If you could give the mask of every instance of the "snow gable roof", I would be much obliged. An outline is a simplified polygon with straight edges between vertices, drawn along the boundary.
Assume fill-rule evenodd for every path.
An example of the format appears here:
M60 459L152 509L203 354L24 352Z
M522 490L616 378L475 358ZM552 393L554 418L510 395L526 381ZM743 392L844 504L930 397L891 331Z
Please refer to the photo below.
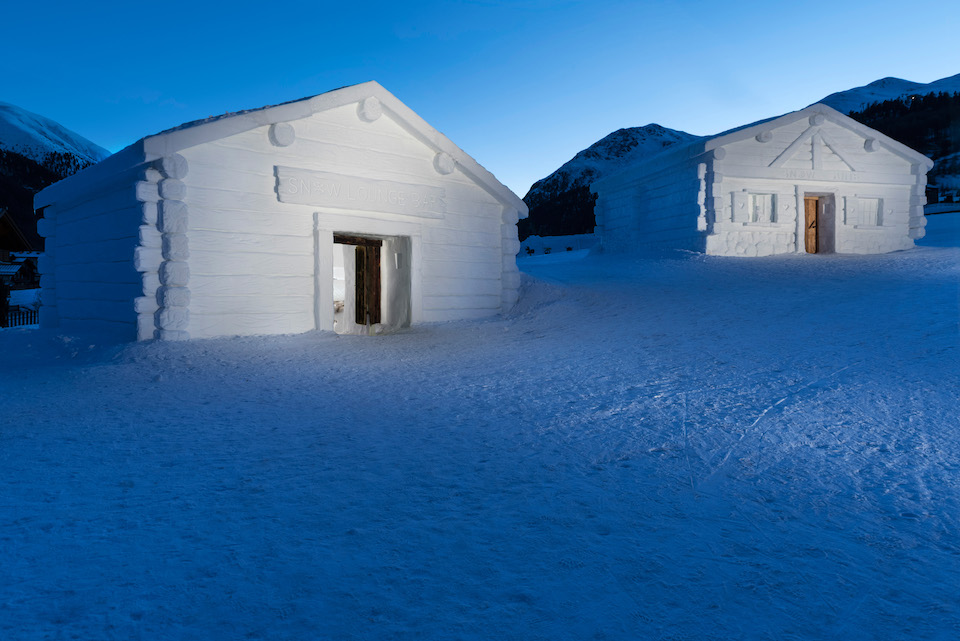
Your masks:
M35 199L35 206L39 208L56 201L62 189L74 179L85 175L95 182L104 171L102 165L110 171L112 165L129 166L129 159L119 160L117 156L142 155L141 161L149 163L191 147L264 126L299 120L320 112L346 105L359 103L369 98L376 98L383 112L388 114L413 136L436 152L443 152L450 156L461 171L498 200L502 204L518 211L521 218L526 218L528 214L527 206L519 197L442 133L434 128L377 82L370 81L337 89L321 94L276 105L225 114L191 122L146 137L104 161L40 192Z
M928 170L933 166L933 161L922 154L878 131L860 123L825 104L817 103L800 110L777 117L762 120L709 137L705 142L704 151L710 151L728 144L751 138L780 127L788 125L803 119L818 115L825 120L847 129L868 140L873 139L875 143L910 162L922 165Z
M597 192L593 185L613 184L629 176L634 176L661 171L665 168L718 149L726 145L751 138L815 115L821 115L825 121L832 122L851 131L867 140L873 140L876 144L913 163L923 166L928 171L934 164L932 160L920 153L880 132L858 122L853 119L822 103L817 103L800 110L779 116L761 120L711 136L705 136L687 143L670 147L659 153L649 156L617 173L595 181L590 190Z

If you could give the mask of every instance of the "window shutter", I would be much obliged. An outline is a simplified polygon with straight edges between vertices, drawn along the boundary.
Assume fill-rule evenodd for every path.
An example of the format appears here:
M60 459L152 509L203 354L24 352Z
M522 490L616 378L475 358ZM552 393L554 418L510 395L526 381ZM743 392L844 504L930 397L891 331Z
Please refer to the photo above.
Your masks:
M846 197L844 198L845 204L845 213L844 222L848 225L855 225L859 223L858 204L858 198Z
M733 192L732 205L733 209L732 216L732 221L742 223L748 222L750 219L750 213L748 209L748 194L745 192Z

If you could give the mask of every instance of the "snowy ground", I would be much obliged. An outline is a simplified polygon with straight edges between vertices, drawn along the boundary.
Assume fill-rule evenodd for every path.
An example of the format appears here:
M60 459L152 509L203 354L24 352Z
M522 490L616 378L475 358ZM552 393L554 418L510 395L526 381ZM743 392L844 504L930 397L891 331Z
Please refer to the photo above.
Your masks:
M0 332L0 639L523 639L827 639L955 639L960 637L960 290L960 248L933 246L884 256L796 256L745 260L688 255L671 259L553 256L525 261L524 297L513 316L489 321L430 325L386 337L301 336L113 346L36 330Z

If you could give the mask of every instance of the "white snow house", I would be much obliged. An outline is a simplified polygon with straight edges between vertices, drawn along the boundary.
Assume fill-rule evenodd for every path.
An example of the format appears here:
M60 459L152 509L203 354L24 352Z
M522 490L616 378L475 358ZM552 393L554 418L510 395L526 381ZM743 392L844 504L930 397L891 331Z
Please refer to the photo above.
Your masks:
M43 190L34 198L47 248L40 265L42 292L41 325L114 331L131 339L180 339L238 335L296 333L317 329L348 333L380 332L421 322L474 318L498 314L516 303L519 285L517 220L527 215L527 206L495 177L377 83L371 82L284 104L196 121L143 139L94 166Z
M882 253L914 247L914 239L923 237L926 174L933 164L930 159L825 105L817 104L804 109L664 150L614 176L598 179L591 188L598 196L596 204L597 232L605 249L615 251L682 249L717 255L757 256L787 253Z

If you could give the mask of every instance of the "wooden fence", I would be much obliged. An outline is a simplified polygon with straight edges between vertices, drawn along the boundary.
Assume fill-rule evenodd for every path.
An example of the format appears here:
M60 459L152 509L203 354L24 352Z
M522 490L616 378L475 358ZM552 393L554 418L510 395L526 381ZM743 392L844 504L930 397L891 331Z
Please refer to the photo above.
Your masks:
M33 325L38 323L38 310L17 310L7 312L5 319L0 315L0 326L5 327L18 327L28 325Z

